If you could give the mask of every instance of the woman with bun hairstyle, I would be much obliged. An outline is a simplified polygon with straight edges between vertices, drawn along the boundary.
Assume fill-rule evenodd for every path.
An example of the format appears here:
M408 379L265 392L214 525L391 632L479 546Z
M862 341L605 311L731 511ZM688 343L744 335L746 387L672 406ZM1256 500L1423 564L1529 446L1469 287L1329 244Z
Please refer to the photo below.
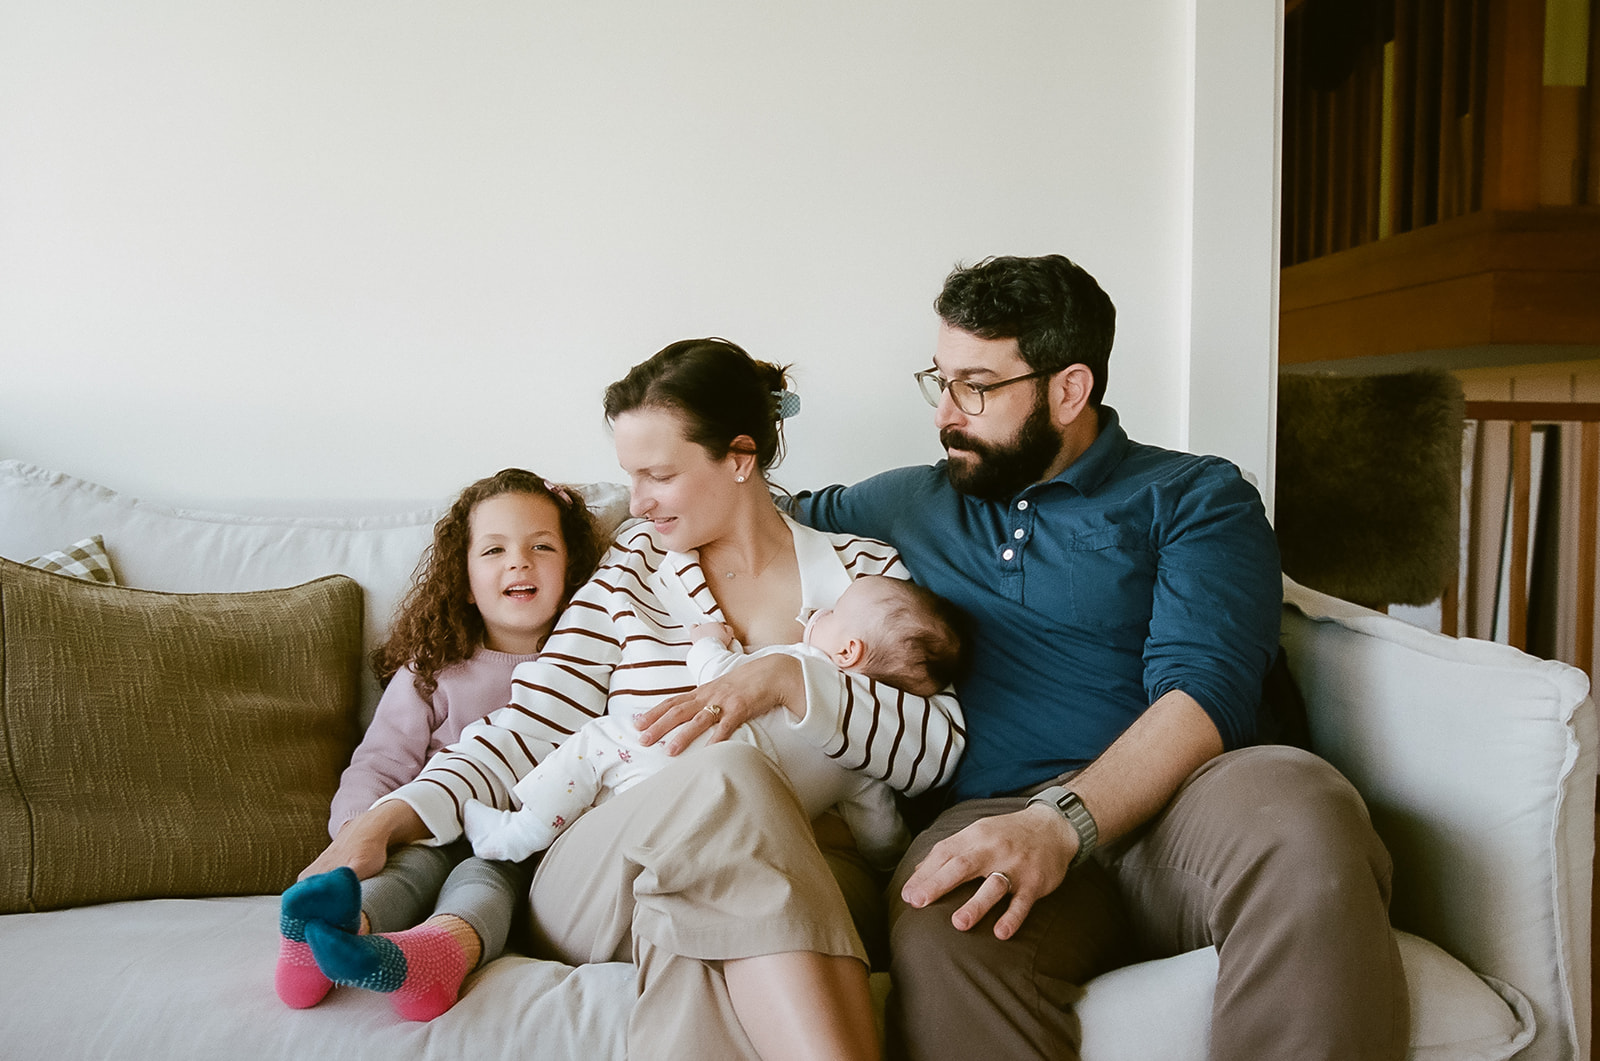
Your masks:
M624 528L591 580L578 590L537 660L516 667L510 705L469 728L409 783L348 825L318 860L317 870L349 865L359 877L376 871L390 846L415 841L446 844L461 836L463 808L472 799L502 809L514 808L512 789L549 751L593 718L608 713L636 724L646 745L662 741L674 755L709 728L720 738L768 710L787 713L786 733L911 796L949 781L964 741L959 709L952 696L917 697L821 661L776 654L750 661L697 689L686 662L692 638L680 616L690 611L728 625L747 650L799 641L806 615L829 606L853 579L866 575L908 576L895 551L877 541L805 530L778 511L767 477L782 452L782 416L796 405L781 368L754 359L732 342L711 338L674 342L606 390L605 411L639 522ZM537 952L567 962L630 960L638 966L637 996L628 1031L629 1058L875 1058L880 1054L867 987L866 953L840 890L795 794L767 756L747 743L720 742L699 749L581 815L544 853L529 893Z

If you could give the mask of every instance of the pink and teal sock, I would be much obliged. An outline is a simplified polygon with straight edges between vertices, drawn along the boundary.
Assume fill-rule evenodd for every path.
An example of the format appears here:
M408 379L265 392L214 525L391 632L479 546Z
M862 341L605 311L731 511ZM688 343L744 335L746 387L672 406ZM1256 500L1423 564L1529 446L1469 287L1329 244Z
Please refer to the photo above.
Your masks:
M281 1000L292 1008L308 1008L320 1002L331 991L332 983L320 969L305 938L306 925L322 921L356 930L360 919L360 886L354 872L344 866L336 870L299 881L285 892L280 903L280 951L275 971L275 989Z
M404 1020L429 1021L451 1008L459 997L462 983L473 967L462 944L449 930L429 923L395 933L357 935L314 920L305 925L304 936L322 973L334 983L392 994L391 1006Z
M284 935L281 940L274 980L276 992L282 1001L291 1008L302 1009L317 1005L328 993L333 985L317 966L308 944L302 940L294 940Z

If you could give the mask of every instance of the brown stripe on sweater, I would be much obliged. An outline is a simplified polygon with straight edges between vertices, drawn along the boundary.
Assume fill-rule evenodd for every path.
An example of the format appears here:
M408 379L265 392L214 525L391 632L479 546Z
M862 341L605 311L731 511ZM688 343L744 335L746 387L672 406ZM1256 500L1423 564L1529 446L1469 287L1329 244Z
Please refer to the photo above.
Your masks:
M615 671L669 667L674 668L681 668L685 665L681 659L668 658L656 660L645 660L618 664L612 669ZM686 642L675 642L675 644L682 644Z
M457 818L460 819L463 815L463 807L456 793L447 785L433 777L421 776L417 780L421 782L434 784L446 793L451 799Z
M522 734L515 730L510 730L511 736L529 763L535 766L541 761L528 746L524 740ZM546 742L549 743L554 747L554 742Z
M922 737L921 746L911 768L910 783L914 784L920 771L922 762L927 750L927 737L929 721L932 711L924 711L921 727L921 733ZM945 750L946 756L951 743L947 741Z
M893 547L880 540L856 536L852 536L842 541L833 542L834 551L841 554L858 546L863 547L860 556L881 560L885 560L893 556L897 558L898 554L893 553ZM871 551L875 546L890 550L889 554L881 554Z
M554 664L570 664L580 668L596 666L597 662L593 659L545 650L538 657L539 662L548 662Z
M603 694L607 689L606 684L595 678L577 666L554 662L554 658L547 655L540 658L540 662L550 661L549 665L552 669L588 684ZM533 687L527 679L521 679L513 678L513 687L520 686L527 688Z
M854 687L847 679L845 683L845 703L841 718L841 745L837 752L828 753L830 758L839 759L843 757L849 749L850 718L854 710Z
M646 634L627 635L623 640L622 647L624 648L637 642L645 642L670 647L684 644L683 640L669 640Z
M633 602L633 606L652 616L659 615L671 619L671 613L652 604L632 590L620 587L611 590L613 595L626 598ZM615 617L620 614L632 614L621 610L614 610L611 614Z
M895 689L896 695L895 703L897 722L894 739L891 745L888 758L888 772L885 776L892 776L898 757L900 747L906 731L906 714L905 710L907 694L903 690Z
M870 726L866 741L866 746L862 761L857 767L864 766L870 759L872 750L874 746L882 715L881 711L875 709L872 713ZM867 681L867 692L871 697L874 704L878 703L879 689L892 689L898 695L901 691L882 684L869 677ZM889 760L891 770L893 765L892 755ZM846 674L846 681L850 682L850 676Z
M459 757L466 762L483 780L488 790L492 795L496 786L493 777L488 773L476 761L464 756ZM476 785L474 785L474 793L476 796Z
M472 742L484 747L502 762L513 774L517 774L517 769L495 745L480 734L474 737Z
M448 774L457 778L467 787L469 793L472 797L483 801L472 780L453 766L456 757L452 756L442 765L438 768L439 772Z
M531 720L545 726L555 732L568 736L576 731L565 727L544 716L539 714L520 704L514 703L508 707ZM591 718L599 716L590 715Z
M870 554L861 554L853 559L846 561L841 556L841 561L847 571L854 571L864 561L873 561L882 564L891 559L889 556L877 556Z
M663 608L659 608L643 601L638 601L638 606L652 622L658 625L668 625L676 627L677 625L671 612Z
M949 765L950 754L954 744L954 740L947 740L942 751L939 766L939 773L932 783L937 784L946 777L946 771Z
M677 695L693 691L698 686L691 685L658 688L648 687L631 688L613 685L612 697L622 696L651 697L664 698L668 696Z
M570 627L555 633L577 636L582 636L619 650L623 646L614 639L604 634L581 627Z

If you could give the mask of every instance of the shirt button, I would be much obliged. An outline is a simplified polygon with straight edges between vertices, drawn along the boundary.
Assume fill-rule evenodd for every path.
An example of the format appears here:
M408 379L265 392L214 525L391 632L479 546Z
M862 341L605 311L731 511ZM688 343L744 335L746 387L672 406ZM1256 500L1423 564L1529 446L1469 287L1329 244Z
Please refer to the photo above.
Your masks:
M1023 529L1019 528L1014 531L1014 538L1019 540L1023 538L1025 533Z
M1019 500L1017 504L1017 508L1020 512L1026 510L1029 506L1029 501L1025 500Z
M1008 548L1003 552L1002 556L1004 560L1009 561L1014 558L1014 550Z

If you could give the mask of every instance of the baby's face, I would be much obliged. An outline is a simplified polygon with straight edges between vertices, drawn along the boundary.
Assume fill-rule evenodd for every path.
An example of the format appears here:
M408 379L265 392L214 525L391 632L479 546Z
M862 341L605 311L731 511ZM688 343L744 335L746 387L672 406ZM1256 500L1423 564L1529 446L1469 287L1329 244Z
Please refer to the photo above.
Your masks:
M831 656L842 654L850 641L854 639L865 644L873 634L882 635L881 624L886 614L892 589L885 576L867 576L855 581L840 595L833 608L820 610L808 621L803 638L805 643Z

